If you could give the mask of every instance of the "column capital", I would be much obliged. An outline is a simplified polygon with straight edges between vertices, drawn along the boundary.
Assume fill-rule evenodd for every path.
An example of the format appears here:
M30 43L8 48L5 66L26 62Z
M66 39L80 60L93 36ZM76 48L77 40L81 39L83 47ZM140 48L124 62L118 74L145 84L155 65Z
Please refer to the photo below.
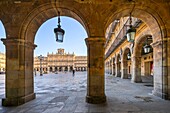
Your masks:
M151 46L154 47L158 46L162 46L163 43L170 41L170 37L166 37L168 38L163 38L162 40L158 40L155 42L151 43Z
M1 40L5 46L11 45L9 46L14 45L21 45L26 47L30 47L34 49L38 46L34 44L25 40L21 39L1 39Z
M99 36L95 36L97 37L90 37L85 39L86 43L87 46L93 44L94 44L95 46L96 42L98 43L102 43L105 44L106 40L106 38Z

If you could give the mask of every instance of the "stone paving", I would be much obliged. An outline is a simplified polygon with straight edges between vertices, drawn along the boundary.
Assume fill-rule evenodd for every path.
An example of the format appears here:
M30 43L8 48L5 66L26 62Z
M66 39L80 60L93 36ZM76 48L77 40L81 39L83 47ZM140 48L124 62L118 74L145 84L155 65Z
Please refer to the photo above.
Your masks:
M129 79L123 79L114 77L106 74L105 78L106 80L105 84L106 84L105 90L107 98L107 103L103 104L89 104L85 102L86 90L87 84L86 86L87 72L76 72L75 76L72 76L72 73L45 74L42 76L37 75L34 77L35 87L36 99L33 100L23 105L15 107L3 107L0 103L0 113L170 113L170 101L164 100L152 95L152 83L150 83L151 79L149 78L143 78L144 83L131 83ZM5 78L4 75L0 75L0 99L4 98L4 82Z

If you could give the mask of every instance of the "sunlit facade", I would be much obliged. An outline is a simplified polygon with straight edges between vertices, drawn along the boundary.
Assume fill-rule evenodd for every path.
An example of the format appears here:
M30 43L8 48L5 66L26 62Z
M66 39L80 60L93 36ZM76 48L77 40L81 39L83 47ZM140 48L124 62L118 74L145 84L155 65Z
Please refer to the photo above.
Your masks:
M48 53L47 56L48 57L44 57L41 63L43 72L68 72L73 70L73 69L77 71L86 71L87 69L87 56L77 56L73 53L66 53L65 54L64 49L59 48L61 49L58 49L57 53L50 53L52 54ZM40 61L38 57L35 57L34 60L34 70L39 71L40 71Z
M133 82L136 74L134 75L135 72L139 74L140 76L138 76L137 82L141 82L142 81L141 76L150 76L154 76L153 63L154 63L153 54L153 49L150 45L150 51L147 53L144 51L146 44L151 45L152 45L152 35L147 25L139 19L133 17L132 20L132 24L137 30L136 34L136 38L134 42L129 42L127 41L126 32L129 26L128 25L129 21L129 17L123 17L118 20L115 20L108 28L106 34L107 40L105 46L106 49L105 52L106 57L105 62L105 72L109 74L111 74L117 77L126 78L131 78ZM137 63L134 62L134 59L137 55L138 59ZM145 31L147 35L141 36L141 32L145 33Z
M5 54L0 52L0 73L5 72Z

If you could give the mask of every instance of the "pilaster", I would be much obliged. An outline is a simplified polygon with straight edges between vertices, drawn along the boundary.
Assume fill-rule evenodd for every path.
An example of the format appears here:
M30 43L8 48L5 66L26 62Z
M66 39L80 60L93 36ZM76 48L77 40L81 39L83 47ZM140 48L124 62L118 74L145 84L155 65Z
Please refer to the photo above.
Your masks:
M126 61L122 61L121 64L122 65L121 68L122 66L121 71L121 78L124 79L128 79L128 66L127 68L128 62Z
M120 62L116 62L115 66L116 70L115 76L117 77L121 77L120 66Z

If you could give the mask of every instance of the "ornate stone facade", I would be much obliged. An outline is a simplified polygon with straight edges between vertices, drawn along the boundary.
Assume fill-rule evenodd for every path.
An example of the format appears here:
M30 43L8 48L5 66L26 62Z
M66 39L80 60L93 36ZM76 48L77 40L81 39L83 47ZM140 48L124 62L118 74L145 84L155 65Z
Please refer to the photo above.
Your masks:
M0 52L0 73L4 73L5 71L5 60L6 62L5 58L5 54Z
M72 54L68 53L66 53L65 54L64 49L59 48L61 49L58 49L57 53L51 53L53 54L48 53L46 58L45 56L42 61L42 68L43 72L69 72L73 70L74 68L77 71L86 71L87 69L87 56L76 56L73 52ZM40 61L38 57L35 57L34 60L34 68L36 71L40 71Z

